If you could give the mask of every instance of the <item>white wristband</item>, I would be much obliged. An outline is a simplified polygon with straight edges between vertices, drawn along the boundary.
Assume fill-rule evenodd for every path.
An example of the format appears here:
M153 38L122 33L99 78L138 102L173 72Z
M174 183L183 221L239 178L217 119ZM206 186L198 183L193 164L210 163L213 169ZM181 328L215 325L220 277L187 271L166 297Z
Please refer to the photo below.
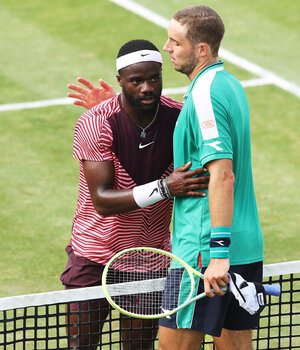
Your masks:
M135 200L137 204L140 208L144 208L148 206L158 202L164 199L171 197L166 184L166 180L164 179L160 179L143 185L137 186L133 188L133 195Z

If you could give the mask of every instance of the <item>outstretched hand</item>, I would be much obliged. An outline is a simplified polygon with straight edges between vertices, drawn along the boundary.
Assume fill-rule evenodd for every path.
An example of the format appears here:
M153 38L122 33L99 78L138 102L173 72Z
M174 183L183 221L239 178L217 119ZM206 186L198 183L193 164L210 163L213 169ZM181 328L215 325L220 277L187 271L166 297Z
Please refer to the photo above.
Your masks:
M116 94L112 86L103 80L101 79L98 80L101 87L96 86L86 79L80 77L76 80L87 88L86 90L84 87L72 84L68 84L68 88L72 90L77 91L77 93L71 92L67 94L68 97L75 98L74 104L81 106L87 109L89 109L103 101L110 98L115 96Z
M188 170L191 166L192 162L189 162L184 165L174 170L173 173L168 176L167 181L167 185L170 192L172 196L182 197L186 197L190 196L195 197L205 197L207 193L199 192L199 190L208 189L209 176L200 176L208 172L208 170L204 168L199 168L192 170Z

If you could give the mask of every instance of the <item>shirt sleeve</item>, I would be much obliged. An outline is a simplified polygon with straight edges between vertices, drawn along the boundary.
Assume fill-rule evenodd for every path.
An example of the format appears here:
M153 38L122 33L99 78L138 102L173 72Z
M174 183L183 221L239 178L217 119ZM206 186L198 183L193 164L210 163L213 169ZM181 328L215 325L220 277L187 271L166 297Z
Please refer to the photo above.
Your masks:
M233 149L232 144L230 122L231 124L230 114L229 100L223 90L217 87L207 86L202 86L199 84L193 91L193 98L195 111L199 125L200 133L200 143L199 147L201 164L205 164L210 161L218 159L233 159Z
M113 154L111 149L112 141L112 134L111 129L104 115L103 111L96 106L85 113L79 118L75 126L73 150L73 157L81 160L100 161L113 160Z

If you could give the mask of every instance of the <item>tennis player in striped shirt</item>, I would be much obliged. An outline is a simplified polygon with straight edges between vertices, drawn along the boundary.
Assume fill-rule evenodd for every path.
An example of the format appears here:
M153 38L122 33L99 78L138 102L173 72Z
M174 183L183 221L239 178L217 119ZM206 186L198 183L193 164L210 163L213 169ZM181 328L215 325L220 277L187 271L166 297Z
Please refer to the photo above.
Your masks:
M110 98L95 106L82 115L76 123L74 139L73 156L79 160L80 169L78 201L73 223L71 240L66 249L69 259L66 267L60 278L66 289L100 285L102 272L106 263L115 254L125 248L143 246L149 246L166 250L170 250L170 225L173 201L172 196L206 196L201 190L207 189L208 176L202 176L207 170L201 169L189 170L190 162L173 171L173 132L182 104L162 95L162 58L158 49L147 40L134 40L122 45L117 58L117 80L123 92L116 96L112 89ZM123 344L123 349L152 349L154 335L151 327L157 326L156 321L147 320L142 328L141 320L124 318L122 322L122 336L124 340L132 336L134 341ZM88 336L91 330L81 327L80 333L86 332L86 337L72 337L71 342L77 349L90 343L90 349L95 349L98 342L98 335ZM70 89L76 90L79 94L70 93L69 96L77 98L77 104L88 108L92 105L87 89L69 84ZM104 307L101 314L95 310L92 317L100 322L94 326L93 333L99 330L108 313ZM110 97L109 90L106 85L106 89L96 88L96 101L102 98L101 93L105 92L105 98ZM88 314L83 311L80 322L88 322ZM79 327L75 326L69 331L73 336L78 334ZM93 88L89 82L82 80L88 87ZM71 322L76 324L79 320L74 318ZM94 307L98 308L100 303L95 303ZM103 307L107 301L102 300ZM73 309L79 308L74 304ZM132 325L135 331L131 332Z

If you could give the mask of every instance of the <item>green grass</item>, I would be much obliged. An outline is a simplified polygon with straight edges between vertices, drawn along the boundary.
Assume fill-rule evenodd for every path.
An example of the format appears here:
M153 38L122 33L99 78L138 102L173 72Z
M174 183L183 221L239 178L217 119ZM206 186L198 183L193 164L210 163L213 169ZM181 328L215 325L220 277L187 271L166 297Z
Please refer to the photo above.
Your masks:
M0 171L0 200L2 204L0 215L0 263L1 273L0 296L4 296L62 289L59 278L67 259L64 249L70 237L72 221L76 205L78 180L78 162L72 158L72 147L74 124L84 108L71 106L52 107L8 112L0 112L0 148L2 152ZM0 37L2 52L0 56L0 104L64 97L67 92L66 83L74 82L77 76L83 76L96 82L100 76L117 86L115 79L115 58L120 45L129 39L146 38L154 42L161 49L166 38L165 30L105 0L98 1L54 0L50 2L33 0L22 2L15 0L7 0L0 5L0 22L7 30ZM254 178L260 217L265 237L265 251L266 263L299 259L298 233L299 221L299 143L299 123L297 114L300 106L298 98L274 86L246 88L251 110L252 145ZM208 3L219 11L228 27L223 47L255 62L287 79L300 84L300 72L294 68L300 50L294 39L299 27L295 20L299 2L272 2L272 9L266 0L255 4L231 0L224 2L215 0ZM188 80L174 71L167 54L163 52L164 64L164 88L188 86ZM160 1L153 0L150 7L167 18L183 5L177 0ZM241 80L252 79L253 75L225 61L225 67ZM144 0L138 2L148 6L149 2ZM173 96L181 101L183 96Z
M0 138L3 155L1 161L1 202L5 204L1 211L1 255L0 264L1 270L6 272L1 284L1 294L18 294L31 291L47 290L60 287L58 283L59 271L62 270L64 257L63 250L67 236L70 232L76 197L77 167L77 162L72 159L72 143L74 123L70 111L75 107L56 107L33 110L26 110L15 113L2 113Z
M282 0L274 0L271 2L268 0L253 1L221 0L211 0L204 2L200 2L197 0L191 0L183 3L182 0L177 0L159 1L151 1L151 9L157 12L166 18L171 18L175 12L186 6L203 4L214 8L220 15L225 25L226 31L223 41L222 46L236 54L260 65L264 68L272 71L281 77L300 85L300 70L297 69L300 52L299 40L300 24L299 18L300 8L300 2L292 0L280 1ZM138 0L139 3L149 8L149 0Z

